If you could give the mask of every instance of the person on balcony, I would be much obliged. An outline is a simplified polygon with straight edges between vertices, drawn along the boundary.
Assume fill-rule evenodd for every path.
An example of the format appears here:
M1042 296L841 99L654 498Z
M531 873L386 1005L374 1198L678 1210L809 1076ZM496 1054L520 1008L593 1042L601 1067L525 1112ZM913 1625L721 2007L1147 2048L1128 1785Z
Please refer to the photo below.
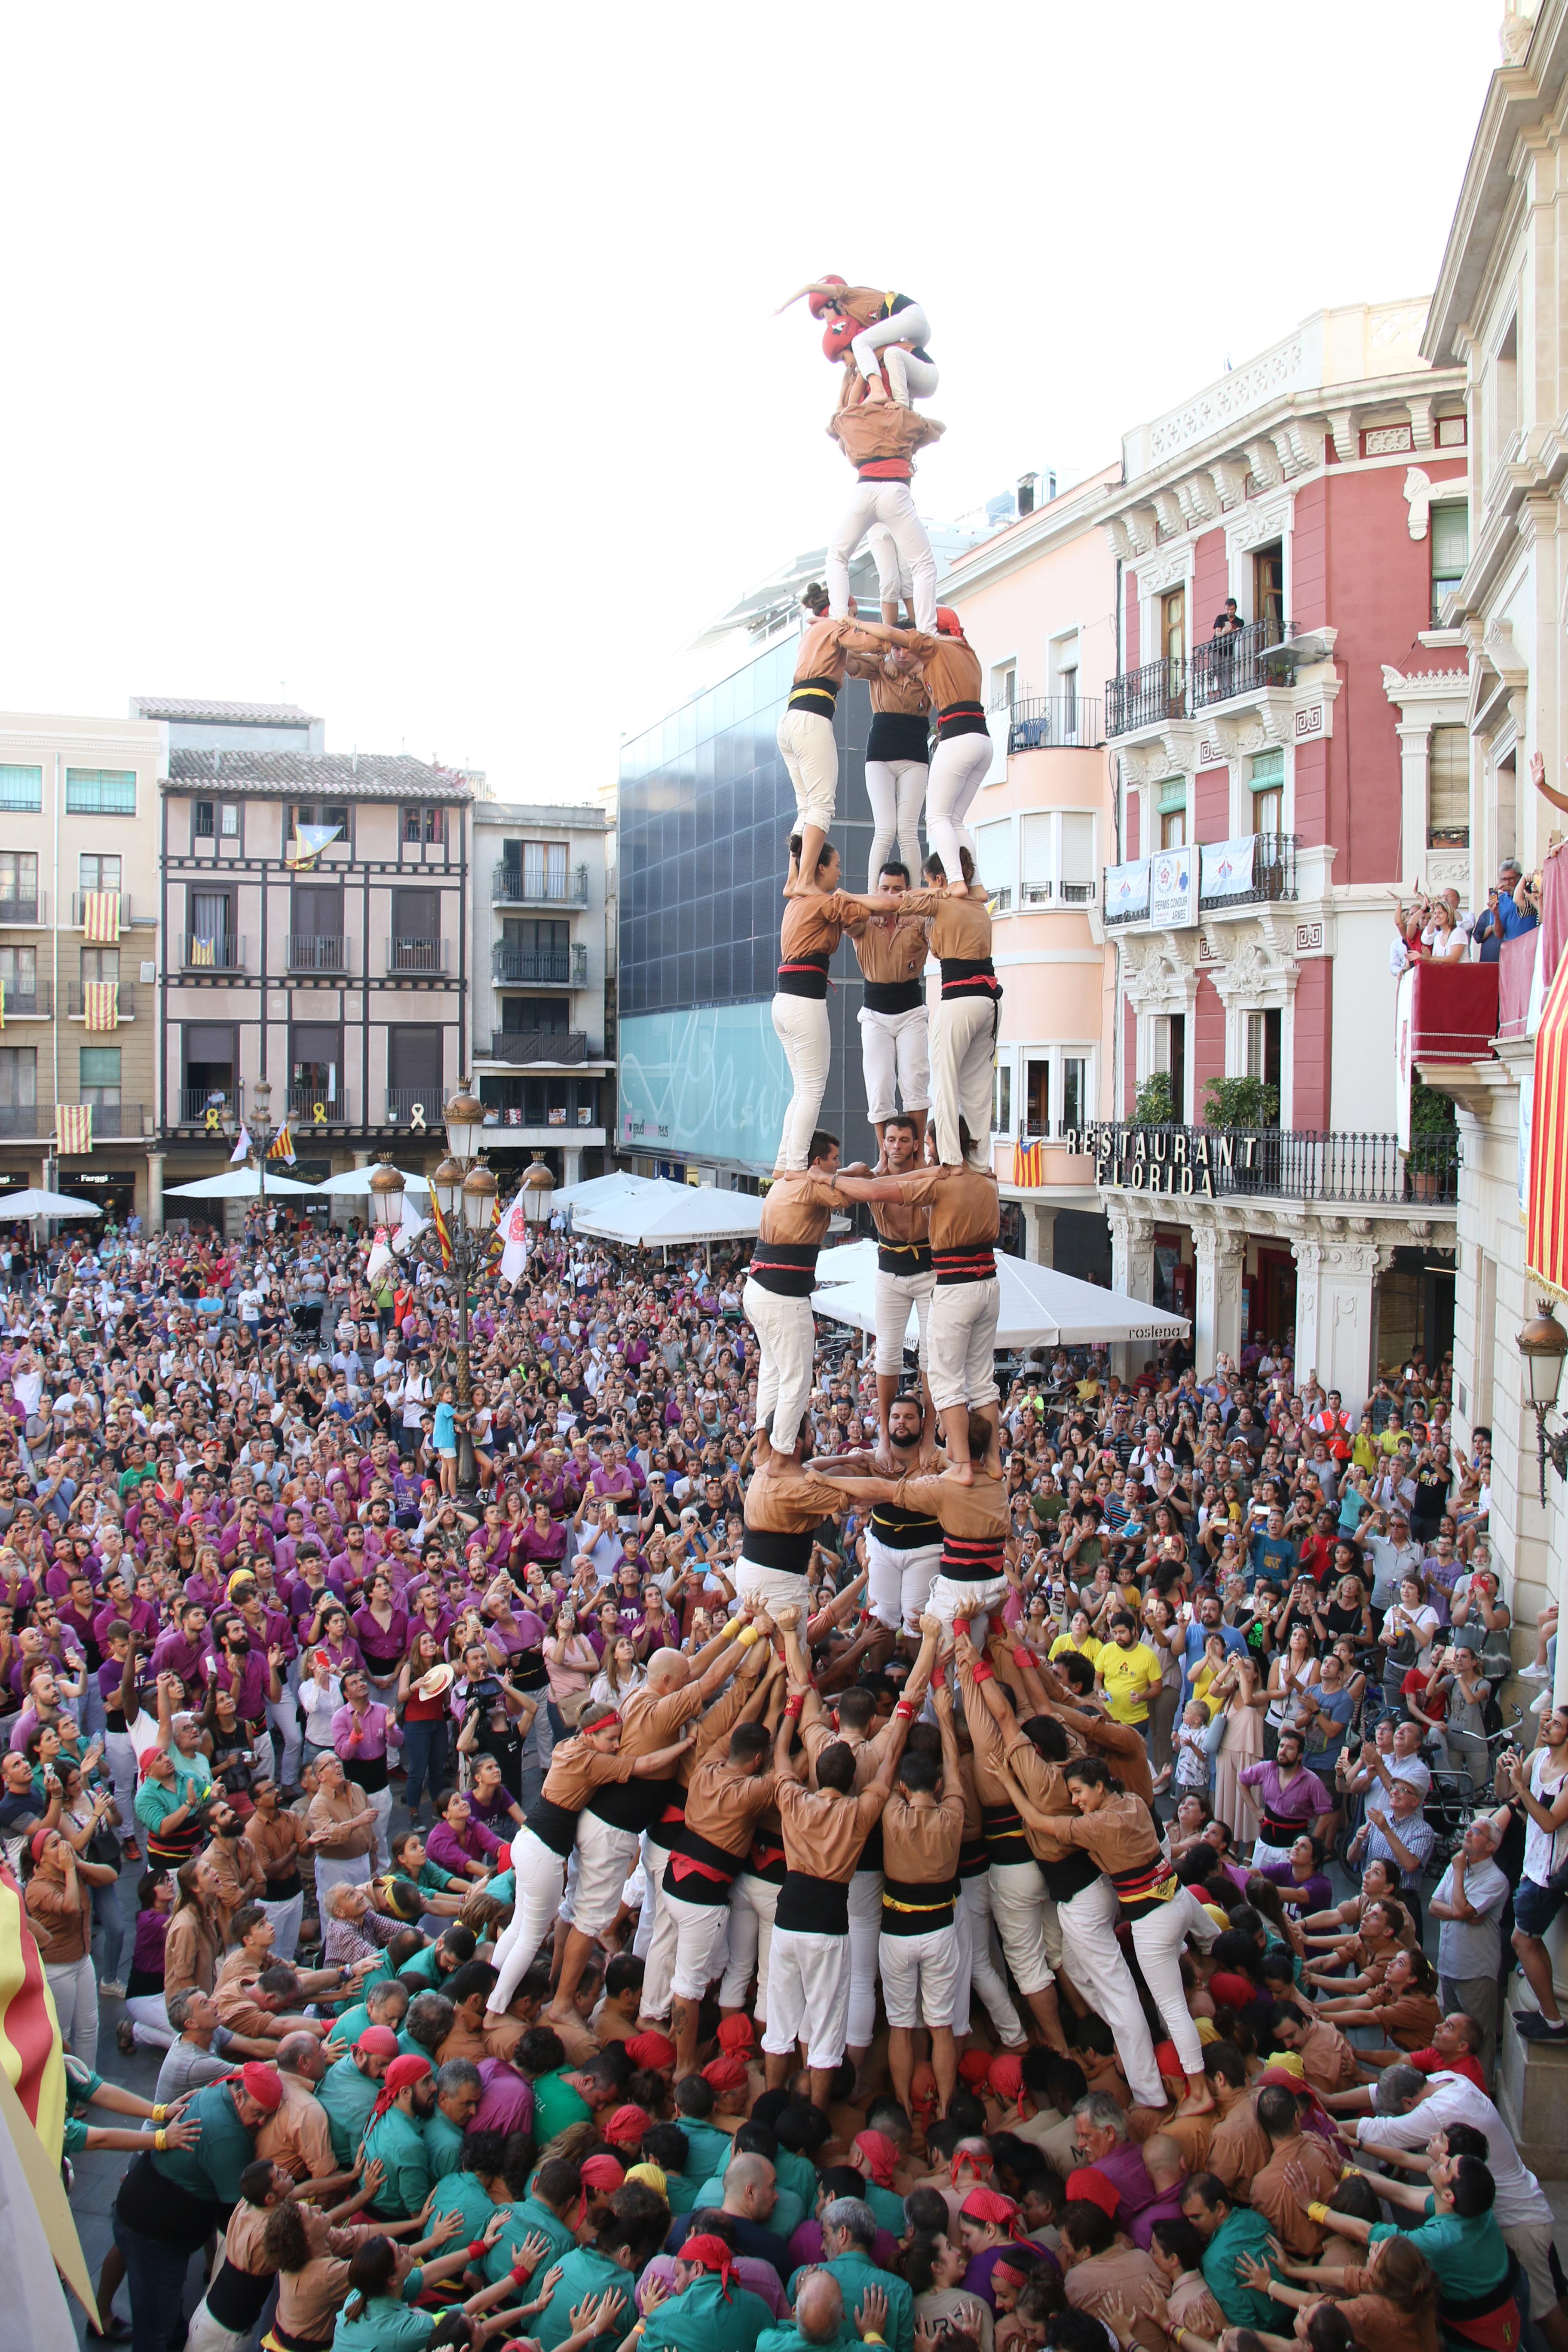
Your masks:
M1499 962L1503 943L1536 927L1540 919L1537 902L1524 878L1518 860L1509 856L1500 862L1498 884L1489 892L1488 906L1475 919L1471 936L1479 946L1480 961Z

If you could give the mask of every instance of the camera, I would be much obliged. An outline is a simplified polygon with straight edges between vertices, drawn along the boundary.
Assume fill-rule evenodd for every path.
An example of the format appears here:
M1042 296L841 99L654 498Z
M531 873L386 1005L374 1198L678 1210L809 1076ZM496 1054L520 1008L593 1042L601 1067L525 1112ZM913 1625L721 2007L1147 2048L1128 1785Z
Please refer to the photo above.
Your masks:
M486 1711L499 1704L501 1698L501 1685L499 1679L488 1675L471 1686L467 1696L466 1713L470 1716L477 1711Z

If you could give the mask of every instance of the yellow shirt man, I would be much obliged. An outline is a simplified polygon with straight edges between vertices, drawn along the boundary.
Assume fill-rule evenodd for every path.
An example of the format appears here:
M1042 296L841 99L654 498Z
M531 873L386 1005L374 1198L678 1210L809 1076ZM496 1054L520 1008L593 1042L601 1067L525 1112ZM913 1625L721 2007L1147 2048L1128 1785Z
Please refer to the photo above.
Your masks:
M1142 1641L1123 1649L1114 1639L1102 1646L1095 1667L1113 1720L1136 1727L1148 1721L1148 1697L1162 1685L1163 1671L1152 1651Z

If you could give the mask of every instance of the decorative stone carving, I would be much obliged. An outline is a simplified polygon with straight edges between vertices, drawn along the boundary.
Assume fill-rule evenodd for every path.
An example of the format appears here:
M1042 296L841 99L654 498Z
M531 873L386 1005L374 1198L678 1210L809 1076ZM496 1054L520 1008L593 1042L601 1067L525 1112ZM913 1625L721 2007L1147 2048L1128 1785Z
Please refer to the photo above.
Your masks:
M1139 559L1137 574L1140 590L1153 594L1184 583L1191 567L1191 542L1184 537L1180 544L1173 548L1167 547ZM1178 519L1177 529L1185 530ZM1163 499L1171 493L1161 493Z
M1168 462L1182 451L1219 432L1230 420L1246 416L1265 404L1270 395L1291 391L1302 371L1303 356L1300 336L1295 333L1247 366L1231 372L1175 411L1156 421L1149 433L1149 458L1153 466Z
M1355 424L1355 412L1350 407L1331 412L1330 422L1336 455L1341 464L1352 463L1360 455L1358 436Z
M1409 535L1413 541L1419 541L1427 538L1432 489L1430 478L1423 469L1412 467L1405 474L1403 490L1409 509L1408 521Z
M1226 525L1226 557L1243 554L1281 537L1291 528L1293 518L1293 497L1286 497L1251 504Z
M1320 467L1324 464L1328 435L1326 425L1319 418L1299 417L1290 419L1272 434L1285 478Z
M1247 467L1233 458L1216 460L1209 468L1221 505L1226 509L1241 506L1245 500Z
M1265 491L1278 487L1284 478L1284 470L1272 439L1260 437L1246 443L1245 446L1252 475Z
M1435 446L1435 435L1432 415L1432 400L1427 397L1412 397L1409 402L1413 443L1416 451L1430 451Z
M1409 423L1382 426L1369 430L1364 436L1364 454L1370 457L1410 452L1415 446L1413 428ZM1426 446L1430 446L1430 431Z
M1152 501L1161 527L1168 535L1179 534L1185 527L1182 508L1174 489L1163 488L1152 494Z

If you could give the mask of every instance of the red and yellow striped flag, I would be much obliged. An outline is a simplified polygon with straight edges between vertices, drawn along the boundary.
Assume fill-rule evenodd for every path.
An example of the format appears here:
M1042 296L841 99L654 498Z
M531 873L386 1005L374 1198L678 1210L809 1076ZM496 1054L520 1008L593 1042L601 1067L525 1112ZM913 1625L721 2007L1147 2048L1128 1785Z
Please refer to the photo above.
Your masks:
M450 1234L446 1217L433 1186L429 1196L431 1215L437 1233L443 1265L451 1265L453 1256Z
M1038 1140L1027 1145L1021 1140L1015 1145L1013 1183L1019 1188L1039 1188L1044 1182L1042 1143Z
M1527 1202L1526 1270L1529 1280L1561 1300L1568 1297L1568 950L1562 953L1542 1012L1536 1041L1530 1144L1531 1151Z
M0 1865L0 2063L55 2164L58 2164L63 2144L66 2084L61 2039L36 1939L27 1922L16 1880Z

